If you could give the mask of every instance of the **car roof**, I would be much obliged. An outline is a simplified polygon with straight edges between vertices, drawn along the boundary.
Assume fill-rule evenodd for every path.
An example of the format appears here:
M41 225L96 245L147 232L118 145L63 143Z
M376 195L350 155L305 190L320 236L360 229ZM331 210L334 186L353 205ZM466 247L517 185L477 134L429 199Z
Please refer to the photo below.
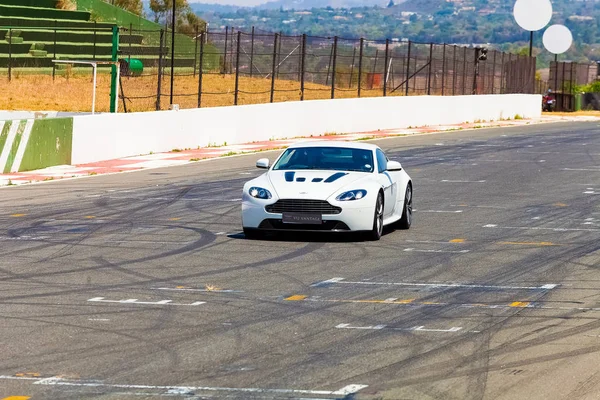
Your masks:
M379 146L373 144L347 141L321 140L316 141L306 141L295 143L289 146L289 148L314 147L328 147L345 148L362 149L374 151L374 150L379 149Z

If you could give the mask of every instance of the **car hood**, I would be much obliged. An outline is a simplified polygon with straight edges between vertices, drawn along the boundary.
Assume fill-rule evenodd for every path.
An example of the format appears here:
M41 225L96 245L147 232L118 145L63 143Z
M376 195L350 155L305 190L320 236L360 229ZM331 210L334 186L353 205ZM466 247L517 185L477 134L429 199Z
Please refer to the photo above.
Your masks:
M332 195L353 183L359 184L361 180L367 179L372 173L323 170L304 170L278 171L269 171L268 178L278 197L285 199L292 198L296 199L306 198L320 200L325 200ZM357 189L361 189L361 187L352 187L347 190Z

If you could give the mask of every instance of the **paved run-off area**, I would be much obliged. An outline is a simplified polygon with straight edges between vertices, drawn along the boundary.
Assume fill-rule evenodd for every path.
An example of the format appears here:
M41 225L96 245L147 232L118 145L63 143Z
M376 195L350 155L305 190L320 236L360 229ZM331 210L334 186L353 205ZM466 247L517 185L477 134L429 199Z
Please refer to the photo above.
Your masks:
M241 232L240 203L242 183L262 172L254 168L256 157L276 157L277 151L160 169L1 189L0 199L0 399L18 396L35 399L317 399L593 399L600 390L600 280L598 244L600 237L600 127L596 121L463 131L379 140L392 159L400 161L415 181L415 222L409 231L387 231L379 242L364 242L353 236L281 235L265 241L246 240Z

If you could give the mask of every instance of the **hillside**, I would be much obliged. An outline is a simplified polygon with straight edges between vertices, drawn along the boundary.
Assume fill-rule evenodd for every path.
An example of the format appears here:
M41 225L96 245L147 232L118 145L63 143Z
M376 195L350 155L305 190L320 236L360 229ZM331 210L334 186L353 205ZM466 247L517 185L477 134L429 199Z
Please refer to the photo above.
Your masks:
M423 42L470 44L486 43L501 49L515 49L527 45L529 35L516 24L512 15L513 0L407 0L392 7L328 8L313 8L304 11L280 9L246 8L228 12L200 12L199 15L210 23L211 28L230 26L249 30L251 26L268 31L280 31L286 34L299 34L304 33L317 36L363 37L373 39L397 38ZM572 31L576 45L564 57L578 61L598 59L600 46L600 2L571 2L564 0L555 0L553 4L555 13L551 23L565 23ZM542 63L547 63L552 56L543 50L541 31L535 35L535 43ZM299 0L279 0L284 1L303 1Z

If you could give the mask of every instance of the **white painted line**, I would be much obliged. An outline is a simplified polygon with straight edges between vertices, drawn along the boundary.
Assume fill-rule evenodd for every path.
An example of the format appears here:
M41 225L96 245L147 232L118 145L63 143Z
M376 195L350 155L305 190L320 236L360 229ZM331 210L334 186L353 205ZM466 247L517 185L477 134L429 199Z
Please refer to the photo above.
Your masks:
M410 248L406 248L402 251L407 252L412 252L433 253L454 253L458 254L463 253L467 253L471 251L469 250L461 250L457 251L445 250L426 250Z
M562 170L567 171L587 171L600 172L600 169L588 169L580 168L582 169L572 168L562 168Z
M487 181L483 180L476 181L460 180L442 180L439 182L452 183L484 183Z
M188 304L172 303L172 300L163 300L156 302L150 302L140 301L137 299L115 300L107 300L103 297L95 297L97 298L88 299L87 302L97 302L114 303L127 304L150 305L164 305L187 306L195 306L207 303L205 302L199 301Z
M24 154L26 150L32 128L34 123L34 119L28 119L23 132L21 138L15 157L12 167L10 172L19 172L19 171Z
M424 213L461 213L464 211L462 210L420 210L417 212ZM418 210L412 210L416 212Z
M511 229L528 230L550 231L559 232L569 232L573 231L592 232L600 232L600 229L596 229L588 228L590 229L582 228L554 228L532 227L512 227L508 226L502 227L492 224L482 226L485 228Z
M405 328L399 328L389 327L385 325L365 326L352 326L349 324L343 323L345 324L338 324L335 328L342 329L369 330L382 330L382 329L399 331L418 332L425 332L448 333L454 333L459 331L463 329L462 327L453 327L446 329L439 329L425 328L425 326L417 326Z
M456 242L444 241L440 241L422 240L423 241L415 240L406 240L407 243L419 243L438 244L453 245L462 244L466 244L463 242Z
M125 384L111 384L98 381L69 380L58 377L51 377L42 379L33 377L21 377L0 375L0 380L16 380L35 381L32 383L37 385L54 386L87 387L98 387L120 389L140 389L160 391L173 391L170 393L186 393L199 391L220 392L264 393L292 394L326 395L345 396L353 394L369 386L368 385L356 384L351 384L334 391L326 390L279 389L277 388L243 388L221 387L199 386L169 386L147 385Z
M7 137L3 149L1 149L0 158L0 173L2 173L5 167L16 136L18 129L20 125L20 120L13 120L8 132Z
M327 280L315 283L310 286L313 287L327 286L331 284L338 283L343 280L344 280L344 278L338 277L334 277L334 278Z
M488 285L464 283L430 283L408 282L381 282L359 281L347 281L342 278L333 278L338 280L333 283L343 284L362 285L400 286L413 286L418 287L441 288L474 288L489 289L512 290L550 290L560 286L557 284L546 284L539 286L522 286L500 285Z
M228 290L216 289L212 290L208 289L184 288L171 288L162 287L158 288L151 288L154 290L176 291L181 291L202 292L224 293L241 293L244 291L238 290Z
M90 318L87 320L92 321L110 321L110 319L98 318Z

